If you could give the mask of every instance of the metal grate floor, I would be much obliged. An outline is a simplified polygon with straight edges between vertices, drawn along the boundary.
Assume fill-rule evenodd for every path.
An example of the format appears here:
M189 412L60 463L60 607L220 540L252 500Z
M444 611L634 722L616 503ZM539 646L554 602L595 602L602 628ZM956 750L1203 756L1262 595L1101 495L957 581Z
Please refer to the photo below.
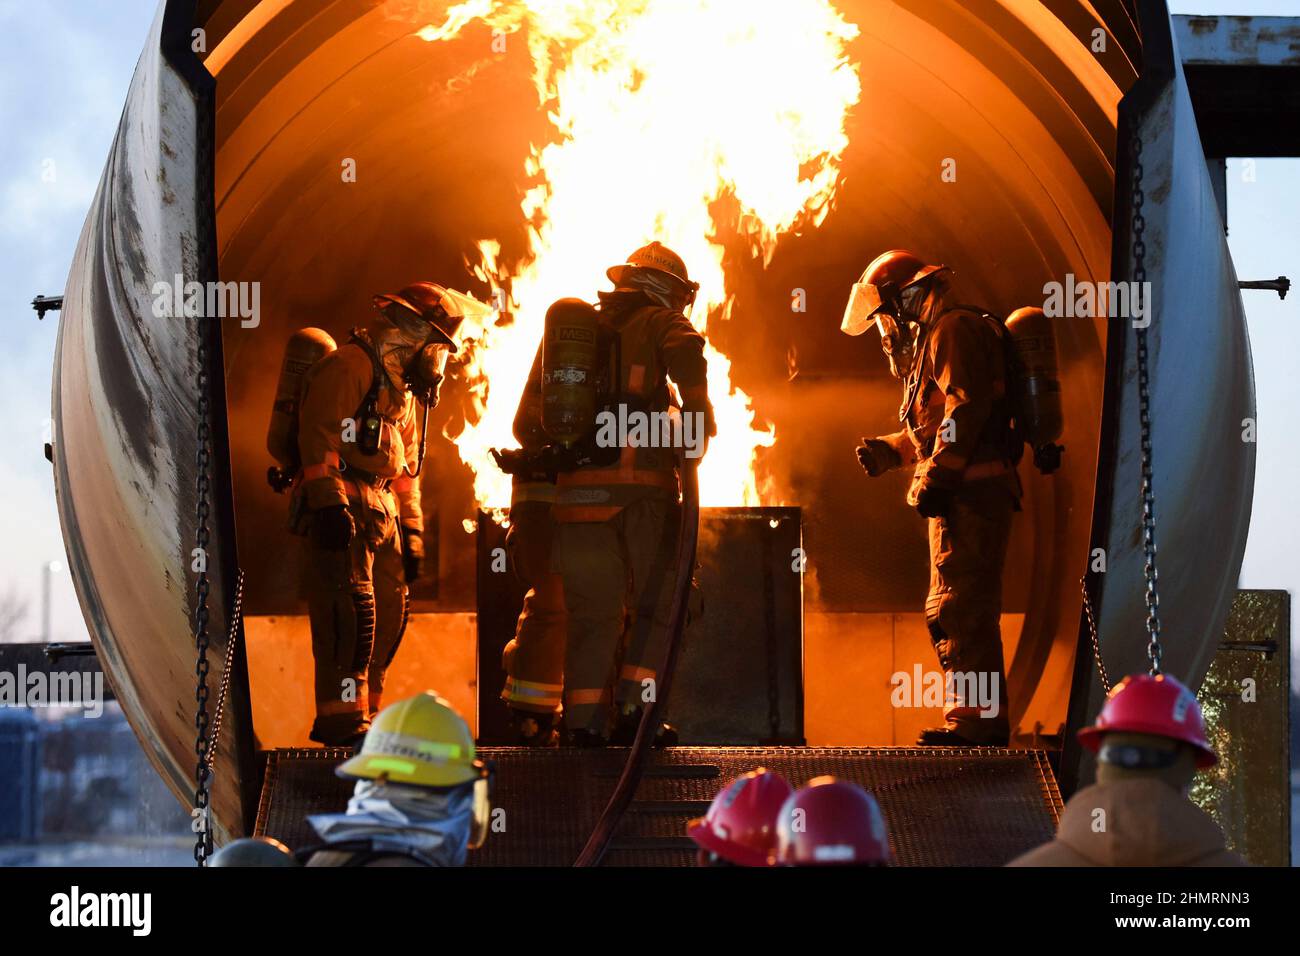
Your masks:
M1045 753L1031 750L932 748L681 747L653 753L632 805L612 843L605 865L682 866L694 863L694 846L684 835L685 821L702 814L723 783L760 765L782 774L797 786L813 776L827 773L860 783L876 796L886 817L898 864L913 866L996 866L1053 837L1062 801ZM480 748L480 756L497 764L493 806L504 808L503 831L492 833L483 849L470 854L471 866L569 865L578 854L614 786L628 751L622 747L604 750ZM257 835L272 835L294 848L316 842L305 816L344 808L353 784L335 777L332 769L346 755L340 750L296 749L270 751L256 827Z

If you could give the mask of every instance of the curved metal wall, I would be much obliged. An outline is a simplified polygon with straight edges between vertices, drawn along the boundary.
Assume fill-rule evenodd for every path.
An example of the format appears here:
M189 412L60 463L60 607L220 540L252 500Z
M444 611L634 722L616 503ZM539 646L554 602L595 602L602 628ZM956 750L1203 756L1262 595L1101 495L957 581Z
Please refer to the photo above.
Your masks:
M52 394L56 499L74 582L101 664L146 753L179 799L190 804L194 791L195 703L194 594L191 551L196 542L197 339L206 335L210 345L214 436L212 542L209 548L212 700L222 673L234 546L226 463L219 331L207 320L156 317L154 284L215 278L210 202L212 81L188 52L192 3L161 3L131 85L119 129L72 263L60 323ZM251 757L251 729L242 654L237 655L211 796L219 839L251 825L256 776Z

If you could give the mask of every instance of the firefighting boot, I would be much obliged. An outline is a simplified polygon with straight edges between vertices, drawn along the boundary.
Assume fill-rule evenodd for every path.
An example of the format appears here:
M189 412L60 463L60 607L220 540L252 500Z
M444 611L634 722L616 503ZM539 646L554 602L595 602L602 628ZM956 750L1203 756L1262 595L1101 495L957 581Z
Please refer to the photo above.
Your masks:
M921 731L917 739L917 746L958 747L1006 747L1009 742L1009 733L1000 733L983 740L975 740L963 735L957 725L949 723L941 727L927 728Z
M511 708L511 723L516 735L516 743L520 746L542 748L550 748L559 746L558 720L556 713L545 714L515 708Z
M608 746L610 742L598 733L584 728L567 732L565 741L568 746L580 748L599 748Z
M309 737L312 741L328 748L342 748L351 750L354 754L360 750L370 726L370 720L366 719L361 726L340 736L322 734L314 727Z
M616 719L609 743L616 746L630 746L634 743L641 721L643 711L639 707L627 712L621 712ZM679 734L673 726L662 721L656 731L652 747L659 749L678 745Z

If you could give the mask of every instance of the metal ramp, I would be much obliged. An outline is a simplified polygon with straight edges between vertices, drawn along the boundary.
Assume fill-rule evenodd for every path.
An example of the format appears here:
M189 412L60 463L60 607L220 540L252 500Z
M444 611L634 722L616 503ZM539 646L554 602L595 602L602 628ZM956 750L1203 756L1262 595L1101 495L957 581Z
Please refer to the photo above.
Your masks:
M694 846L684 835L685 821L702 814L721 785L745 771L764 765L797 784L826 773L861 783L876 796L887 819L897 862L909 866L997 866L1054 836L1062 800L1044 751L1029 750L932 748L680 747L652 753L635 799L612 842L604 864L615 866L687 866L694 862ZM492 833L485 846L470 855L471 866L570 865L581 849L620 774L628 750L480 748L480 756L497 764L493 805L504 809L503 829ZM336 778L332 768L347 755L331 748L269 751L255 833L278 838L294 849L317 841L305 820L307 814L342 810L351 792L352 782Z

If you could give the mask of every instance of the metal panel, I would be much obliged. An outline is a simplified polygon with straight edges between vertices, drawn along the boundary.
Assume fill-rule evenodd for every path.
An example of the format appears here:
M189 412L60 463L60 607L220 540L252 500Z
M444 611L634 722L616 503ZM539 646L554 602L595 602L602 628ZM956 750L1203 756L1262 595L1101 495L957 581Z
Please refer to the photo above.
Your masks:
M1209 739L1220 759L1215 766L1197 775L1190 792L1191 799L1212 815L1225 833L1228 847L1258 866L1289 866L1291 862L1291 808L1292 800L1290 710L1290 595L1284 591L1237 591L1225 628L1225 633L1198 695L1205 717Z
M738 748L682 747L653 753L629 812L614 837L606 866L687 866L694 861L694 846L684 835L687 820L702 813L723 784L754 767L765 766L797 784L826 773L857 782L877 796L887 820L897 864L908 866L998 866L1053 837L1062 807L1054 777L1043 752L1023 750L934 748ZM492 833L483 849L470 854L471 866L568 866L576 857L613 788L627 753L626 749L541 751L516 748L481 748L480 757L496 762L497 772L493 806L505 809L504 829ZM305 820L306 814L342 810L353 785L334 776L333 766L347 755L342 751L317 749L271 752L256 832L278 838L294 849L317 841Z
M1140 5L1146 61L1138 83L1122 102L1116 200L1113 280L1131 282L1134 266L1130 243L1134 176L1132 132L1140 138L1146 266L1153 306L1149 330L1154 493L1165 670L1198 687L1220 638L1241 565L1250 516L1256 445L1243 439L1243 426L1255 417L1254 387L1244 310L1164 3L1153 0ZM1139 418L1133 324L1127 317L1111 319L1098 498L1094 508L1093 545L1106 549L1106 573L1093 576L1102 656L1112 679L1147 668L1141 520ZM1085 635L1081 637L1070 725L1072 730L1095 717L1104 698ZM1062 774L1070 789L1091 774L1070 734Z
M213 82L189 52L192 2L173 1L161 4L134 76L117 134L70 269L56 352L53 397L55 490L62 529L76 589L100 662L151 761L177 796L187 803L194 790L194 597L189 573L196 536L197 389L206 382L213 407L212 538L208 550L213 665L210 686L220 679L234 556L233 514L230 508L219 329L216 322L156 317L156 284L216 279L211 189ZM242 652L237 658L223 738L217 752L213 804L219 834L241 833L247 795L256 793ZM198 336L207 337L212 365L202 372L196 365Z
M1175 34L1206 155L1213 157L1246 156L1300 156L1300 17L1174 16Z
M696 577L704 613L687 630L669 704L670 718L687 744L801 743L803 739L803 579L794 567L802 540L799 508L705 508L702 513ZM480 515L478 533L479 738L496 744L512 741L506 708L497 698L505 676L500 664L502 649L512 636L524 594L514 574L492 572L494 550L503 546L504 531L489 518Z

